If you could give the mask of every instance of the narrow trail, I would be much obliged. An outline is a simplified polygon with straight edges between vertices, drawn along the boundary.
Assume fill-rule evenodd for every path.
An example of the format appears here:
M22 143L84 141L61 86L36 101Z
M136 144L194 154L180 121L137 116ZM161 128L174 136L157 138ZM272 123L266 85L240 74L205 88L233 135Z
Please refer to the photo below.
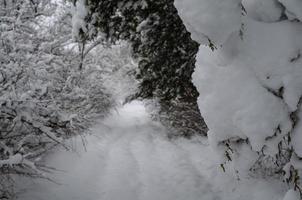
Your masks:
M93 134L87 138L87 152L82 149L80 141L74 140L69 142L76 147L77 152L66 152L59 149L47 158L47 164L63 171L55 173L52 178L61 184L56 184L39 180L28 182L20 181L20 188L26 188L26 192L21 195L18 200L221 200L255 200L261 199L261 187L268 184L262 182L258 184L253 181L248 181L245 186L228 176L215 164L213 155L204 138L195 138L190 140L182 139L171 141L166 138L165 129L159 124L150 120L142 104L137 101L126 106L113 114L93 128ZM258 191L259 197L255 194L251 194L249 184L253 186L253 190Z

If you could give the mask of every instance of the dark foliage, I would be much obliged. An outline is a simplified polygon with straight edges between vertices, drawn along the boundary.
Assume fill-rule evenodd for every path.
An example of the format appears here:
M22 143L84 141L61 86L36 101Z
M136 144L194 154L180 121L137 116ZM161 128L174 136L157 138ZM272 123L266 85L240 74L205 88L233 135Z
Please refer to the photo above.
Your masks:
M195 65L195 58L199 47L198 43L192 40L177 12L172 0L137 0L139 1L127 0L112 1L104 0L88 0L87 4L90 13L87 19L89 25L97 30L93 33L101 32L107 39L113 43L118 40L126 40L131 42L133 51L133 57L138 60L139 68L136 76L140 83L138 92L129 98L129 100L140 98L147 99L154 98L159 99L163 112L168 114L168 120L175 124L182 124L177 127L191 127L191 131L180 131L187 135L191 135L196 132L206 134L206 129L202 130L197 127L204 127L204 123L199 113L197 102L198 93L191 80ZM182 116L178 109L186 105L189 110L187 116Z

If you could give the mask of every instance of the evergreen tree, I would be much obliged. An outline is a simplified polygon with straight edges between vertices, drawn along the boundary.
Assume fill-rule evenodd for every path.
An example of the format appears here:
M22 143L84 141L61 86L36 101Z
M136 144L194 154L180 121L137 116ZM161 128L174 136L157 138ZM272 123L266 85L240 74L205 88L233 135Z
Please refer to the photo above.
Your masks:
M139 90L136 94L131 95L128 100L139 98L148 99L158 98L161 108L160 113L160 117L166 125L171 125L178 130L184 135L189 136L195 133L206 134L206 127L200 115L197 104L198 93L191 80L195 64L195 57L198 50L198 43L192 40L177 12L173 0L144 0L134 1L130 0L110 1L100 0L102 1L87 0L86 5L88 8L88 15L84 18L88 22L87 29L83 28L78 31L82 34L82 38L87 39L96 36L99 32L108 40L113 43L119 40L127 40L132 44L133 56L138 62L138 70L135 77L140 81Z

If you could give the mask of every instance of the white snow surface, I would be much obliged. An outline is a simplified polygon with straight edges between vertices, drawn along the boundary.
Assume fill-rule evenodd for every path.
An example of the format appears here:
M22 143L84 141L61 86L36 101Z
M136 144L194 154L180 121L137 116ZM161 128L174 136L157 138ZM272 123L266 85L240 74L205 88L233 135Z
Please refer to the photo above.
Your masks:
M297 19L301 21L302 21L302 1L300 0L279 0L279 2L280 2L284 5L286 9L286 13L289 19Z
M259 151L265 144L265 138L274 135L279 125L283 134L291 130L291 126L289 118L289 113L296 110L299 99L302 93L301 80L302 73L301 62L301 58L291 62L290 60L299 54L300 48L302 48L302 40L299 38L302 33L302 26L299 24L288 22L273 23L269 24L246 18L245 22L246 28L243 41L236 34L228 40L223 47L213 52L207 47L201 46L199 51L197 69L194 75L194 81L200 93L199 104L202 113L210 129L209 137L215 137L215 141L219 142L231 137L249 138L253 149ZM283 87L284 92L281 99L268 90L277 91ZM276 152L272 149L272 153Z
M297 191L291 190L289 190L286 194L284 198L284 200L300 200L300 197Z
M22 163L23 159L23 156L21 154L17 154L12 156L8 159L6 160L1 160L0 163L0 167L1 167L6 164L11 165L18 164Z
M243 0L242 3L246 11L250 17L258 21L269 22L273 22L277 21L281 18L282 12L282 7L278 2L277 0Z
M221 45L227 40L231 33L239 31L241 26L241 13L240 0L176 0L175 5L178 10L179 14L184 22L187 28L192 35L192 38L201 44L207 44L209 43L208 39L210 39L216 46Z
M155 200L227 200L281 200L286 192L284 185L276 180L268 180L240 177L240 180L224 172L216 162L215 154L209 146L206 138L198 137L189 140L183 139L169 140L166 136L165 129L162 125L151 121L141 102L133 102L120 109L94 127L92 135L87 137L87 151L82 150L80 140L70 141L78 152L68 152L58 149L46 158L47 164L61 170L53 174L52 178L61 184L53 183L41 180L28 181L22 180L17 181L20 189L26 189L26 193L21 193L18 200Z
M87 32L87 27L85 20L86 15L87 17L88 12L85 5L85 0L81 0L77 1L75 6L72 9L72 35L74 40L80 39L80 31L81 29L84 33Z

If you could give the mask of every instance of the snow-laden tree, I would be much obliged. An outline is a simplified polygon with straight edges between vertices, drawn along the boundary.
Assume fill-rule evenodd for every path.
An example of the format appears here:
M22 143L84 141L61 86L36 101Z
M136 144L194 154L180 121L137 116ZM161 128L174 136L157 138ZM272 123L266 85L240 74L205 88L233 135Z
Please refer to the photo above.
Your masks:
M302 40L302 25L301 21L302 7L301 1L291 0L197 0L177 0L175 4L188 29L192 34L193 38L201 44L197 60L197 69L193 76L194 82L200 93L198 104L205 121L209 128L208 137L212 146L221 156L220 162L223 170L233 169L235 175L243 178L247 174L253 175L282 177L297 191L301 194L300 175L302 171L302 153L301 149L302 135L301 123L302 75L302 62L301 58ZM216 47L211 49L205 46Z
M71 15L69 11L70 7L68 3L58 1L38 0L2 0L0 4L0 199L8 199L12 197L11 176L18 175L46 178L44 172L50 170L39 162L40 157L48 150L55 145L63 145L66 149L70 148L64 144L64 140L72 136L85 132L95 118L104 115L111 106L110 94L105 89L101 78L102 70L97 70L95 64L79 71L79 67L82 61L77 49L77 44L73 42L71 35Z
M137 1L129 0L109 1L79 0L75 2L75 11L73 19L74 37L84 44L87 42L99 37L110 43L114 43L120 40L127 40L131 45L133 57L138 64L138 68L135 73L136 78L139 82L137 91L126 99L131 100L138 98L143 99L157 99L161 108L159 110L160 119L168 126L176 129L183 135L189 136L195 134L205 134L206 128L202 118L201 118L197 104L198 93L195 87L192 83L192 74L194 70L195 58L198 48L198 44L190 38L190 34L186 29L178 15L172 0L141 0Z

